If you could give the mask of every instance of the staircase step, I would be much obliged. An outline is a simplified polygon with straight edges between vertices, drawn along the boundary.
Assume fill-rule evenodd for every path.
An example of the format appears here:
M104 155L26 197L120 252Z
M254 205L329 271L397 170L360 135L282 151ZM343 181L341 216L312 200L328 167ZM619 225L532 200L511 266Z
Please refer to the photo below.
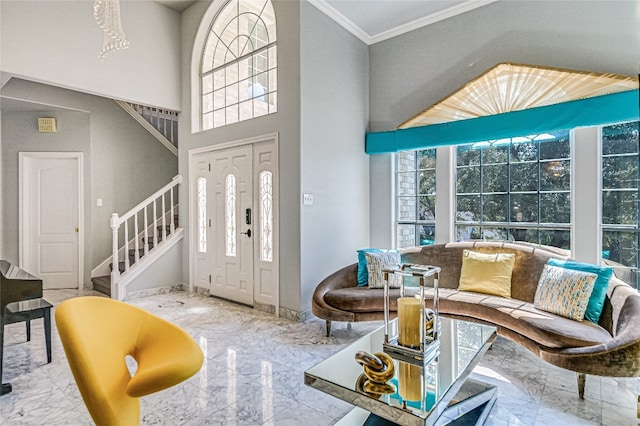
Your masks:
M91 279L93 286L94 290L109 296L111 295L111 280L110 276L101 276L99 277L95 277Z
M119 264L119 270L122 274L125 270L125 263L124 261L120 261ZM109 266L112 271L113 269L113 263L110 263ZM134 265L133 264L133 261L132 263L130 259L130 266Z
M135 249L130 249L129 252L129 254L130 264L132 260L135 260ZM145 252L144 248L142 248L138 250L139 254L139 258L141 258L144 256Z

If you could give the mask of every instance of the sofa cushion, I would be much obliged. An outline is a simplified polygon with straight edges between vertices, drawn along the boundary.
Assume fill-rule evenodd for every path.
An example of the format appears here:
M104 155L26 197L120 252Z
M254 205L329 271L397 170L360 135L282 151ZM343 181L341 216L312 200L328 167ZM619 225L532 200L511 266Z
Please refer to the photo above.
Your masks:
M384 312L384 289L371 289L364 287L350 287L345 288L331 290L325 294L324 299L327 304L337 309L352 312ZM400 296L400 289L390 289L390 311L397 312L397 300ZM415 294L415 290L411 291L407 290L404 295L410 295Z
M596 274L573 270L550 265L545 265L543 272L540 278L538 288L535 295L534 306L539 309L578 321L582 321L590 298L597 275Z
M613 267L607 266L601 266L585 263L570 260L550 259L547 264L564 268L598 274L583 318L597 324L601 315L603 308L609 283L613 273Z
M589 346L607 342L612 340L612 336L603 328L588 321L582 322L576 321L536 309L533 304L514 299L508 299L484 294L445 289L439 289L439 313L481 320L509 329L526 337L545 347L552 348L565 348Z
M458 289L462 291L469 291L511 298L511 277L515 258L515 254L499 253L492 254L475 252L470 250L464 250L462 254L462 264Z

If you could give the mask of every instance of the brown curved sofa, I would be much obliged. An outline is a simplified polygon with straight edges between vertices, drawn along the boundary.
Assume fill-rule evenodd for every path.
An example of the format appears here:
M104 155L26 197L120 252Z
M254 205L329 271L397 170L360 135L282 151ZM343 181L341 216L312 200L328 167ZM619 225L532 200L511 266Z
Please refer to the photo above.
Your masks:
M434 265L441 267L440 282L439 312L448 317L496 325L498 334L517 342L545 361L560 367L577 372L579 395L583 398L585 374L615 377L640 377L640 293L614 276L610 281L602 315L597 325L587 321L579 322L536 309L533 304L538 281L544 266L550 258L567 258L558 253L535 247L511 243L479 242L461 242L418 247L401 251L402 261L408 263ZM312 312L327 322L327 335L329 335L332 321L352 322L357 321L382 320L384 307L383 290L357 286L357 264L352 264L332 274L319 284L313 295ZM514 253L516 257L512 276L511 299L457 290L464 249L490 253ZM392 290L390 312L395 317L395 303L399 290Z

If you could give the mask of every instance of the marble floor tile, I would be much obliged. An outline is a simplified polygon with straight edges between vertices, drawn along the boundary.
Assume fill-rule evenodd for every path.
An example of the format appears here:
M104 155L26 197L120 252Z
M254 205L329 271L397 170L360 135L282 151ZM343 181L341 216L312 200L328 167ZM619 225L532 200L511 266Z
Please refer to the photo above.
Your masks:
M325 336L325 322L318 319L297 323L222 300L183 292L176 292L137 298L129 301L184 328L197 340L205 355L205 362L200 372L181 384L141 399L141 424L147 426L219 425L258 426L330 426L352 409L351 405L304 385L304 371L379 326L382 322L354 323L350 329L344 323L333 323L332 337ZM563 370L545 363L517 344L498 337L472 375L498 386L498 398L486 425L560 425L564 426L598 424L616 426L637 425L636 400L640 384L638 379L616 379L587 376L586 400L578 399L575 373ZM11 381L14 391L0 398L0 425L93 425L67 363L54 321L52 325L53 363L46 363L42 320L35 320L32 325L32 341L26 342L24 323L5 327L4 382ZM55 306L65 299L82 295L100 295L92 291L55 290L45 292L45 298Z

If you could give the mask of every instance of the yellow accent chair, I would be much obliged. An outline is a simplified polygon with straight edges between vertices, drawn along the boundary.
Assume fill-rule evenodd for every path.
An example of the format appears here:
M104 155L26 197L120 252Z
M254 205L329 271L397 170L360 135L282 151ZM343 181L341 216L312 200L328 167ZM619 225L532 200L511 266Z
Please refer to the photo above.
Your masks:
M140 425L140 397L171 387L187 379L199 371L204 360L201 349L191 336L179 327L144 310L126 303L102 297L87 297L71 298L59 304L55 314L57 328L72 372L89 413L97 425ZM124 359L129 354L137 363L137 369L132 377Z

